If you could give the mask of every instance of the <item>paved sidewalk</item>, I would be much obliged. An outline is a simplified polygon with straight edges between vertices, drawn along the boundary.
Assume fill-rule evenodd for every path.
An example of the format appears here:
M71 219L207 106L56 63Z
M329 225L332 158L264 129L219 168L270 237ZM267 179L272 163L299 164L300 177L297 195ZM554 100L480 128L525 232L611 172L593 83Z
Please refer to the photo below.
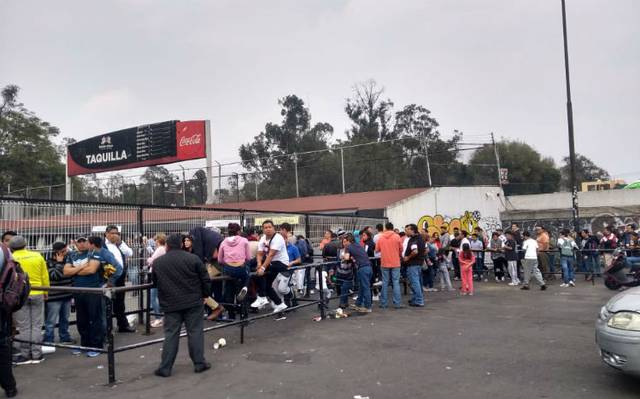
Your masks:
M621 375L601 363L594 342L594 322L600 307L614 294L599 284L594 287L584 283L573 289L562 289L555 285L545 292L534 290L528 292L496 283L480 283L475 297L462 297L446 292L429 294L427 306L422 309L381 310L376 307L371 315L314 322L315 307L294 312L284 321L262 320L248 327L246 344L239 345L239 328L224 329L207 335L207 357L214 367L205 374L193 374L184 340L171 378L161 379L152 374L159 360L161 346L157 345L116 355L117 387L106 387L106 355L93 359L72 356L68 351L58 351L40 365L21 366L15 369L21 397L100 398L353 398L357 395L372 398L637 398L637 381ZM215 352L211 346L219 337L225 337L229 345ZM131 343L149 338L138 334L119 338ZM152 338L162 336L159 330Z

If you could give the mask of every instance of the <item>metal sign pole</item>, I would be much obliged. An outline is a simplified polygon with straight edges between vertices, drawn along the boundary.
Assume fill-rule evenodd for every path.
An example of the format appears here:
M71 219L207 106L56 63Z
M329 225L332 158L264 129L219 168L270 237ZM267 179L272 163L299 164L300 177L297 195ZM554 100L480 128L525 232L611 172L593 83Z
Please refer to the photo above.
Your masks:
M207 204L214 204L213 174L213 158L211 130L210 124L210 120L205 120L205 135L206 157L207 184Z

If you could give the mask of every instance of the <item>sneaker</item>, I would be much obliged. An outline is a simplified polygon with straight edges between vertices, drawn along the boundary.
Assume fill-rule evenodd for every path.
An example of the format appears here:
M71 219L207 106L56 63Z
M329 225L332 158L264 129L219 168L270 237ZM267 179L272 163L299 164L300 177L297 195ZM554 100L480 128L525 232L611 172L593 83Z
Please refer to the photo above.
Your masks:
M569 284L569 286L574 287L576 286L574 281L570 281Z
M40 357L36 358L32 358L30 362L30 364L38 364L42 363L45 359L42 355Z
M505 281L505 277L502 277L501 280L503 283Z
M352 298L355 302L358 298L358 295L356 295Z
M75 356L78 356L82 354L83 352L82 350L78 349L74 349L70 352Z
M529 286L525 285L520 288L522 290L528 290L530 289Z
M355 304L351 304L349 307L349 309L354 310L358 310L359 307L356 305Z
M74 345L78 342L74 339L70 338L62 340L60 340L61 345L62 344L69 345Z
M86 354L87 357L92 358L98 357L101 353L99 352L92 351L88 351Z
M163 326L163 320L161 319L154 319L150 324L151 327L156 328Z
M273 313L279 313L283 311L289 306L285 305L287 304L283 302L279 305L276 305L273 309Z
M430 288L429 287L428 292L438 292L438 289L434 288Z
M561 288L565 288L569 286L569 284L564 283L560 284L560 286Z
M495 277L495 281L498 282L500 282L501 281L499 277Z
M423 292L427 293L425 292L429 292L429 288L425 287L422 288Z
M372 313L372 309L370 308L361 307L356 311L359 313L365 314L368 313Z
M24 357L20 355L21 356L14 357L12 363L17 366L31 364L31 359Z
M262 297L258 296L257 298L250 306L253 308L259 309L264 307L265 306L269 303L269 301L266 297Z
M511 286L517 286L518 284L513 282L509 282L508 285Z
M382 281L377 281L372 285L377 287L382 286L383 282L382 284Z
M542 285L540 288L541 291L545 291L547 288L547 286L546 285Z
M248 291L247 287L243 287L240 291L236 297L238 303L239 303L243 302L246 296Z
M379 295L375 295L373 296L372 297L372 301L379 301Z

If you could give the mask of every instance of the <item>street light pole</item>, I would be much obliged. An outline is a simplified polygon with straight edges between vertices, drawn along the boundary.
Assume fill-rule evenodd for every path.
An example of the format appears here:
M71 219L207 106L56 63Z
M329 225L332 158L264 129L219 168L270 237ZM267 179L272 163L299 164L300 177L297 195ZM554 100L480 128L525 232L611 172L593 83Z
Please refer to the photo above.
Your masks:
M570 84L569 62L568 51L567 29L565 0L561 0L564 48L565 77L566 81L567 111L569 144L570 166L570 180L572 195L572 205L574 230L577 232L580 228L578 219L579 215L577 192L576 173L576 162L574 138L573 113L572 108Z
M183 179L182 184L183 204L183 206L186 206L186 181L185 168L180 164L177 165L182 169L182 175Z

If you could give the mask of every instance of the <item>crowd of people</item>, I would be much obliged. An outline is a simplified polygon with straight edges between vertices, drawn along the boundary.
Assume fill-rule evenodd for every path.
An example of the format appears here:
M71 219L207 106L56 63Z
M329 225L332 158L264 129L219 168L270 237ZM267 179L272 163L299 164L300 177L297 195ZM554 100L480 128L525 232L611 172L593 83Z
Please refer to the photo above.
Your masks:
M516 223L505 231L498 229L488 235L479 226L470 231L442 228L440 232L431 234L414 224L406 225L402 232L389 222L351 232L327 230L319 245L324 266L316 276L304 268L291 268L314 262L314 250L310 241L302 235L295 235L291 224L266 220L256 229L243 230L236 222L229 224L225 233L199 226L182 235L159 233L143 242L148 270L155 287L151 289L152 327L164 327L166 339L158 376L169 376L177 352L180 327L184 324L189 335L189 345L196 373L211 367L204 359L202 344L202 320L234 320L244 300L255 313L268 306L276 315L297 304L296 297L307 296L322 288L326 301L334 294L339 297L339 308L364 314L371 313L375 301L382 308L425 307L425 294L439 290L454 291L458 280L460 295L474 296L474 283L487 282L491 271L496 282L528 290L533 279L544 291L549 280L555 279L556 265L561 266L562 288L576 286L575 271L584 272L587 280L598 276L611 259L613 248L624 247L630 264L640 264L640 244L636 225L630 224L621 229L606 227L600 232L562 230L555 238L541 225L534 232L522 231ZM73 349L74 355L99 356L100 352L90 349L103 348L106 332L105 306L103 296L90 293L32 289L26 304L12 315L0 314L0 381L7 394L16 386L6 374L7 365L37 364L43 361L42 345L55 342L57 336L60 344L77 345L69 330L70 308L75 307L79 346L86 349ZM41 286L94 288L124 286L128 273L128 261L133 255L132 247L122 240L117 225L108 225L103 236L77 236L70 245L54 242L47 260L39 252L27 250L27 240L11 230L2 235L3 246L12 250L10 255L24 270L34 287ZM123 291L113 297L113 311L119 333L135 332L126 316ZM406 306L402 301L401 280L409 286L411 294ZM7 349L13 335L32 343L13 343L13 348Z

